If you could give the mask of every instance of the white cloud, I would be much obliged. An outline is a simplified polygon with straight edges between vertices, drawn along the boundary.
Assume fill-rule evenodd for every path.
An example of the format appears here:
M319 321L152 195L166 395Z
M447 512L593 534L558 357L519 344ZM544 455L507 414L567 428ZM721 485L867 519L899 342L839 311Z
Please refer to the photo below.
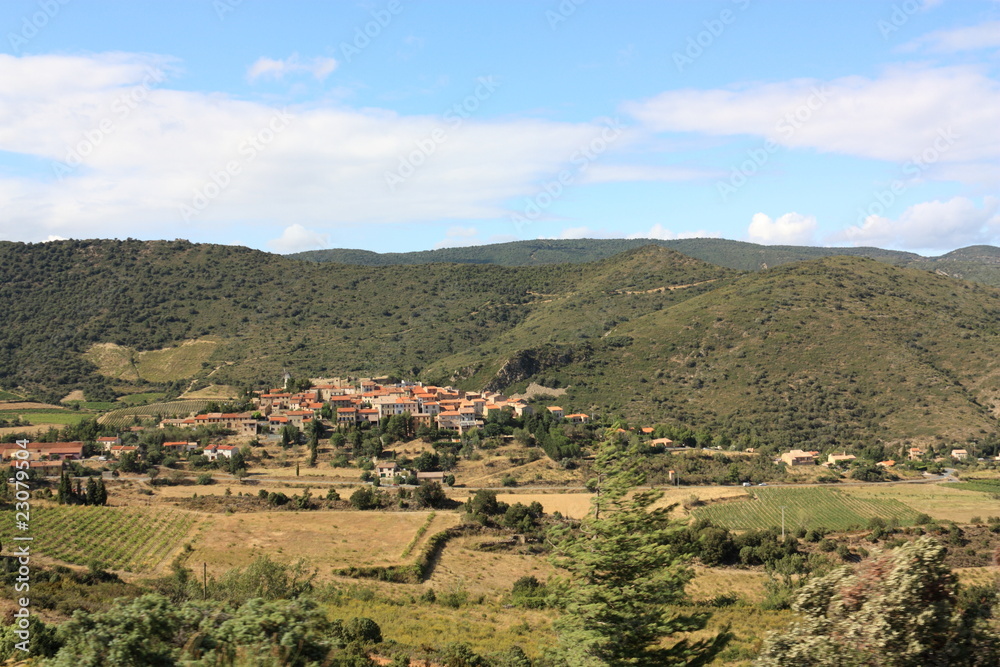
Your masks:
M758 213L754 215L748 228L748 237L750 241L766 244L772 244L807 245L813 243L818 224L815 217L802 215L795 212L790 212L773 219L763 213Z
M966 197L956 197L946 201L934 201L921 203L908 208L895 220L875 215L868 216L859 224L847 228L833 237L834 242L845 242L855 245L871 245L924 250L948 250L968 245L997 243L1000 238L1000 199L989 197L984 199L982 207Z
M933 177L937 169L957 163L987 167L1000 161L1000 134L995 131L996 120L1000 115L1000 82L986 75L980 67L895 67L874 78L851 76L828 81L796 80L766 84L750 84L725 89L668 91L646 101L627 104L624 109L651 130L662 132L695 132L713 136L753 135L773 139L778 145L903 163L933 147L943 131L957 137L926 177Z
M296 223L285 228L281 236L268 242L268 246L275 252L284 254L319 249L324 249L330 247L329 235L310 230L301 225Z
M335 59L327 57L317 57L309 59L301 59L297 53L293 53L290 57L283 59L274 59L266 57L262 57L252 64L247 72L247 79L252 82L262 78L283 79L286 75L298 72L302 72L310 74L318 80L322 81L335 70L338 64Z
M437 116L406 116L379 109L354 110L335 103L288 109L291 118L279 133L269 127L282 109L218 94L172 89L164 75L150 81L150 73L165 69L163 57L138 54L107 54L91 56L0 56L0 149L50 162L61 178L0 173L0 237L39 241L50 234L76 238L128 236L142 219L144 236L170 238L187 234L192 225L247 227L291 219L322 234L344 225L508 219L508 202L537 192L538 184L571 165L572 157L604 129L601 123L564 123L533 119L481 120L473 116L454 129ZM385 178L423 140L445 127L448 137L400 187L390 191ZM181 214L181 206L194 207L198 193L213 195L186 220ZM239 173L226 174L228 164Z
M923 49L940 53L950 53L975 50L1000 48L1000 21L990 21L978 25L946 30L936 31L923 36L903 46L899 50L908 51Z
M67 238L56 235L50 235L43 241L46 242L61 241L68 240Z
M608 232L597 231L593 230L586 226L580 226L578 227L564 228L557 236L552 238L565 240L591 238L608 238Z
M648 231L631 234L625 237L629 239L646 239L671 240L693 238L721 238L721 234L717 232L710 232L703 230L676 233L666 228L660 223L655 223Z
M724 172L716 172L698 168L684 167L629 165L620 165L597 163L593 163L586 169L582 182L590 183L651 181L658 182L670 182L713 179L724 176Z
M453 226L447 230L445 238L434 245L435 249L454 247L463 247L481 245L482 241L478 238L479 230L474 227L469 227Z

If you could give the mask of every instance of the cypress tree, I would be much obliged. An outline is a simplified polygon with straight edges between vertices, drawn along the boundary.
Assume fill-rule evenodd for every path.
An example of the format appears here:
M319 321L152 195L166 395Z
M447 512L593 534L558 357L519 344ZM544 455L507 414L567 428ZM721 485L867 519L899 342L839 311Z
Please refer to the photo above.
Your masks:
M85 497L85 504L93 506L98 504L98 491L96 482L93 477L90 477L87 483Z

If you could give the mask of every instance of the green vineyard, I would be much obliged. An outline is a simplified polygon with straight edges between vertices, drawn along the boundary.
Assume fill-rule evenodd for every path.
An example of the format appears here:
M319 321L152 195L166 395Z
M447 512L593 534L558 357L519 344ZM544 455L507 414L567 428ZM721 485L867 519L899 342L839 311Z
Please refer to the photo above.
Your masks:
M871 518L878 517L887 521L895 519L902 525L912 523L918 518L919 513L896 499L871 499L856 497L838 490L826 488L766 488L751 490L749 499L722 502L694 510L695 518L709 520L716 525L734 530L760 530L782 526L782 507L784 507L785 528L791 530L801 527L808 529L823 528L831 530L848 530L854 528L863 528Z
M1000 495L1000 480L996 479L980 479L972 478L961 482L944 485L948 488L951 488Z
M108 412L99 418L99 423L115 427L126 427L131 425L138 419L148 418L158 415L165 418L187 417L191 413L201 412L212 402L208 400L178 400L124 408Z
M133 508L69 506L43 506L34 508L30 516L30 531L26 533L18 531L16 535L31 535L33 552L72 564L87 565L95 561L105 568L141 573L153 570L181 543L199 518L195 515L174 510L149 510ZM9 550L14 534L14 512L6 512L0 527L0 542Z

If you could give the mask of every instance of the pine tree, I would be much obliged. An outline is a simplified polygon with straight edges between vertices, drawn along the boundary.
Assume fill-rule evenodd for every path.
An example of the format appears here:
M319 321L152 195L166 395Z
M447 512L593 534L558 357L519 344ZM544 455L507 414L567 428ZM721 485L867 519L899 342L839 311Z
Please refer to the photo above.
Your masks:
M554 562L571 573L572 581L566 601L565 614L555 623L560 636L559 660L572 667L694 665L709 661L728 639L725 634L694 643L681 641L666 649L660 646L661 640L673 634L703 628L708 617L701 615L672 615L666 606L684 600L684 586L692 575L681 556L670 543L669 537L681 527L668 517L673 507L651 508L662 494L654 491L632 491L644 481L637 464L641 457L637 451L608 443L598 458L596 467L600 474L593 513L583 520L578 530L566 531L559 540Z

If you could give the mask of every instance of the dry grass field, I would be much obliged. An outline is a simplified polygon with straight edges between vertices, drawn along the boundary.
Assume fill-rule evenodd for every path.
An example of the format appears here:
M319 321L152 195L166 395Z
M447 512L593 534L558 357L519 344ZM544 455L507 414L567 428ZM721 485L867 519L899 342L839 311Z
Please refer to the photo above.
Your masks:
M482 542L497 539L483 536L466 536L451 540L443 551L440 559L427 583L437 591L462 590L473 596L509 592L514 581L524 576L532 575L543 581L549 580L557 571L544 557L509 553L495 553L478 550L477 546Z
M520 485L582 485L584 481L580 470L565 470L546 456L532 462L522 462L527 454L525 448L511 445L483 452L480 460L473 461L461 460L454 473L459 483L474 486L500 486L504 477L512 477Z
M511 504L519 502L526 505L535 502L541 504L545 512L550 514L557 511L568 518L583 518L589 510L593 494L584 492L574 493L562 493L558 492L544 493L513 493L498 493L498 500ZM454 496L458 499L465 499Z
M239 394L239 389L230 385L210 385L201 389L184 393L178 398L187 399L196 399L223 400L236 398Z
M328 576L334 569L351 566L390 565L408 562L416 557L416 548L405 561L400 556L418 530L427 520L429 512L396 512L313 511L309 512L264 512L213 516L194 544L194 550L188 561L191 566L206 563L212 573L219 574L232 567L247 565L255 557L266 554L275 559L292 561L302 558L318 570L321 576ZM458 523L458 514L439 511L422 539Z
M379 599L371 600L345 599L339 604L330 604L330 618L346 620L358 616L369 617L381 626L385 638L415 647L428 645L441 646L451 641L468 643L475 651L485 654L504 649L512 645L519 645L529 656L536 657L547 647L554 645L555 637L551 624L558 614L551 610L528 610L516 608L503 608L498 604L456 608L432 604L397 604Z
M711 568L700 566L694 566L695 576L687 586L686 591L690 598L697 601L709 600L719 595L730 594L735 594L750 602L760 601L764 596L764 585L767 580L767 574L761 570L725 568Z
M97 343L82 356L98 366L101 374L113 378L129 381L145 380L152 382L164 382L189 378L198 373L208 361L218 346L218 341L210 339L186 340L181 346L140 352L112 343Z
M983 517L1000 514L1000 504L987 494L953 488L946 484L881 484L879 485L842 487L843 492L864 498L877 498L896 499L918 511L940 520L950 520L966 524L975 516Z

